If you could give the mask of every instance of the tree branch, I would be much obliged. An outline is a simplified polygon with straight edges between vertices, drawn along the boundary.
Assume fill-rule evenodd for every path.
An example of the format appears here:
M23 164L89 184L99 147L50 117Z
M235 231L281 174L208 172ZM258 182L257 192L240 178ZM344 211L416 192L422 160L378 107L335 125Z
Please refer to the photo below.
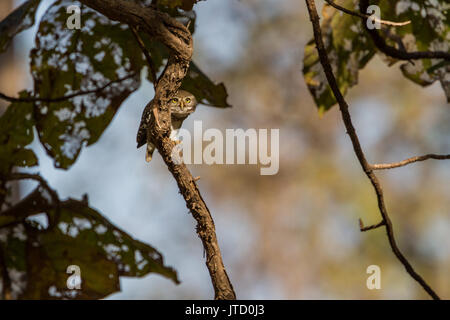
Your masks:
M185 164L175 164L172 159L172 151L175 145L169 136L171 120L168 100L178 89L187 72L193 51L193 44L191 34L185 26L166 14L158 11L151 7L144 8L132 2L123 0L80 0L81 2L98 11L109 18L140 28L151 36L164 44L169 49L170 53L167 64L156 86L152 107L157 109L160 127L156 125L154 120L149 124L147 135L155 144L165 163L177 182L179 189L185 200L187 206L197 223L196 231L202 242L206 255L206 264L211 278L215 293L215 299L235 299L236 297L223 263L215 231L215 226L209 210L206 205L192 176Z
M364 225L361 219L359 219L359 221L360 231L363 232L378 228L386 224L385 223L384 221L382 221L377 224L372 225L368 226L364 226Z
M144 43L142 39L139 35L137 31L134 27L130 25L130 28L142 52L143 52L148 64L150 73L152 78L154 89L156 89L157 82L157 78L154 64L149 52L146 48Z
M101 92L113 84L119 83L135 76L136 72L131 74L122 78L108 82L107 84L101 87L95 89L83 91L79 91L75 93L60 97L54 98L38 98L34 97L18 98L8 96L0 92L0 98L12 102L59 102L67 100L78 96Z
M348 105L340 91L324 46L320 25L319 18L315 5L314 0L305 0L313 27L315 43L319 54L319 58L329 84L339 105L340 110L344 124L353 146L354 151L358 159L363 170L372 184L377 198L378 206L386 231L391 248L398 260L402 263L406 270L423 288L433 299L440 299L434 291L418 273L413 268L410 263L401 252L397 245L394 235L393 227L385 205L383 193L380 183L366 159L351 119Z
M382 52L388 56L401 60L409 60L426 59L424 58L433 59L442 59L450 61L450 53L442 51L425 51L407 52L388 45L385 41L383 37L381 37L377 30L368 28L367 23L367 17L362 17L362 23L368 33L371 37L376 47ZM369 0L360 0L359 5L361 14L363 14L366 12L369 5Z
M370 15L363 13L353 11L343 7L330 0L325 0L328 4L336 9L341 11L347 14L358 17L368 19L370 18L373 21L378 22L385 25L394 26L403 26L411 23L411 21L410 20L403 22L394 22L386 20L382 20Z
M450 154L448 155L427 154L425 155L412 157L399 162L390 163L378 164L373 164L369 166L374 170L379 170L395 168L405 166L412 163L417 162L424 161L428 159L444 160L449 159L450 159Z

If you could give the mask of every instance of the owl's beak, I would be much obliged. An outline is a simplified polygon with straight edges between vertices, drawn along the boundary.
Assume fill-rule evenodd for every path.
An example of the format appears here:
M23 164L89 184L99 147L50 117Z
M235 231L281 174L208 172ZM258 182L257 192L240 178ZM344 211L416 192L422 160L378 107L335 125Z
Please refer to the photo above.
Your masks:
M181 110L184 110L184 103L185 102L181 101L180 106Z

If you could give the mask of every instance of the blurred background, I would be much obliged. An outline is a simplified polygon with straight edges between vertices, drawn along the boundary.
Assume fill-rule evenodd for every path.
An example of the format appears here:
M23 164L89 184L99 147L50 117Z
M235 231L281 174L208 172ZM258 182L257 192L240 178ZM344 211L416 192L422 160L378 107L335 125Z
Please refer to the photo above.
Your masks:
M202 176L198 183L202 194L214 218L225 265L238 297L242 299L407 299L428 298L424 291L407 273L391 252L384 228L363 233L359 231L358 218L368 225L380 222L374 191L358 163L336 107L320 117L304 82L302 72L303 47L312 37L312 29L303 1L291 0L209 0L196 4L197 30L194 36L195 50L194 60L214 81L226 83L232 108L225 110L200 105L195 113L183 123L185 128L192 129L194 120L203 120L203 130L210 128L276 128L280 129L280 170L276 176L260 176L258 167L253 165L190 165L193 176ZM153 96L152 84L144 83L122 106L98 143L83 150L78 161L69 171L55 169L51 160L37 141L33 143L41 166L30 171L40 171L60 196L79 198L87 192L91 205L128 233L160 250L166 262L177 270L181 281L180 286L153 273L141 279L121 278L122 291L112 295L108 299L212 299L213 291L205 264L201 242L195 232L195 224L186 207L173 178L157 154L149 166L144 160L144 148L135 150L135 136L143 107ZM450 154L450 110L439 83L423 88L405 79L399 71L399 64L389 68L376 56L360 74L359 83L347 96L354 123L369 161L373 163L398 161L411 156L429 153ZM450 298L450 162L429 160L401 168L378 172L400 248L418 271L442 298ZM13 96L22 88L32 88L28 54L34 43L35 27L17 37L14 46L0 58L0 91ZM366 288L367 267L374 264L381 267L381 290L370 290ZM2 18L24 1L0 0L0 14ZM20 185L20 198L32 189L31 182ZM51 1L44 1L39 8L38 18L44 13Z

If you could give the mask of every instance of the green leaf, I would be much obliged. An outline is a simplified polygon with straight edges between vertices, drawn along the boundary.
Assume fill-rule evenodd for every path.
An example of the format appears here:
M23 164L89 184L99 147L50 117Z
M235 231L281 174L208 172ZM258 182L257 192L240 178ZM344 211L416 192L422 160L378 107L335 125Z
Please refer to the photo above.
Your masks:
M36 38L36 45L31 54L31 68L35 91L38 97L47 98L59 97L83 91L101 89L94 93L78 96L62 102L36 102L36 125L40 139L48 154L54 158L56 167L67 169L76 161L83 145L90 145L96 142L109 124L123 101L140 86L140 71L145 62L142 54L128 26L115 22L76 1L60 0L49 8L42 19ZM82 30L71 30L66 27L67 14L65 9L70 5L79 5L82 9Z
M223 108L231 107L227 101L228 94L224 84L222 83L216 84L211 81L198 67L194 62L191 62L190 67L186 76L184 79L181 87L186 90L192 93L200 103L206 103L212 106Z
M382 19L393 21L412 21L408 25L397 27L389 27L381 25L382 30L378 31L388 44L398 48L398 39L400 39L407 51L440 51L449 52L450 48L449 40L450 34L450 2L442 0L427 1L415 0L404 0L398 1L382 0L377 3L380 7ZM361 19L343 13L327 5L324 8L324 18L321 26L325 44L337 81L342 93L345 95L350 87L354 86L358 80L358 71L366 65L376 52L381 53L373 45L372 41L361 25ZM323 112L331 108L337 102L327 82L320 63L314 41L310 41L305 48L303 74L307 85L320 111ZM424 86L440 81L450 103L450 82L447 77L450 72L450 66L439 59L422 59L402 63L401 70L404 76L418 84ZM352 0L343 0L335 2L351 10L358 11L357 3ZM398 60L382 55L384 61L389 65L395 64Z
M427 1L413 0L394 1L383 0L379 4L382 11L383 19L391 19L397 21L411 20L411 24L398 28L392 28L388 30L392 36L386 40L389 45L396 47L397 43L390 39L400 38L407 51L439 51L450 52L450 2L442 0ZM440 81L446 95L448 101L450 102L450 81L448 78L450 71L450 66L441 59L422 59L404 63L400 67L404 75L409 79L422 86L430 85L436 81Z
M345 14L327 5L324 8L324 18L321 27L325 45L338 85L343 95L347 93L348 89L357 84L359 70L363 68L374 55L375 51L372 42L363 30L361 19ZM318 53L313 39L305 46L303 65L303 75L308 88L311 93L320 112L324 112L330 109L336 102L334 95L329 86L319 60ZM346 8L354 8L353 0L335 1Z
M12 39L19 33L29 28L34 25L35 19L35 14L41 0L28 0L15 10L11 13L3 20L0 23L0 53L6 50L10 44Z
M33 104L25 102L14 102L7 108L5 112L0 118L0 174L6 174L10 172L13 166L31 167L38 164L37 158L33 151L25 148L28 145L33 141L33 127L34 123L33 114ZM22 98L29 97L28 92L24 91L18 95Z
M58 210L42 188L40 203L47 201L47 206L42 206L54 223L46 229L32 217L28 217L25 221L6 227L0 228L0 251L4 256L0 268L5 268L11 282L11 298L16 299L100 299L120 290L119 276L136 277L142 277L150 273L157 273L178 283L176 272L171 268L164 265L162 255L154 248L133 238L122 230L112 224L98 212L88 206L85 202L71 199L61 202ZM81 272L81 289L69 289L66 284L70 274L65 273L69 265L75 265L79 267ZM0 297L3 290L0 285ZM31 207L32 214L36 210ZM0 275L0 284L3 276Z

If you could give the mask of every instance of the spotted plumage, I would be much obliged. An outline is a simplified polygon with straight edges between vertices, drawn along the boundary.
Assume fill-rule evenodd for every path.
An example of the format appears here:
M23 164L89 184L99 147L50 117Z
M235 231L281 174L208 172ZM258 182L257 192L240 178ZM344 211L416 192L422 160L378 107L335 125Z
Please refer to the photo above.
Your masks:
M197 102L195 96L188 92L183 90L180 90L168 101L171 113L171 133L170 135L171 139L175 140L179 129L182 125L183 121L192 113L196 110ZM147 163L151 161L155 146L152 142L147 140L147 129L153 118L154 117L152 107L153 99L145 108L142 115L140 124L137 135L137 148L139 148L147 143L146 158Z

